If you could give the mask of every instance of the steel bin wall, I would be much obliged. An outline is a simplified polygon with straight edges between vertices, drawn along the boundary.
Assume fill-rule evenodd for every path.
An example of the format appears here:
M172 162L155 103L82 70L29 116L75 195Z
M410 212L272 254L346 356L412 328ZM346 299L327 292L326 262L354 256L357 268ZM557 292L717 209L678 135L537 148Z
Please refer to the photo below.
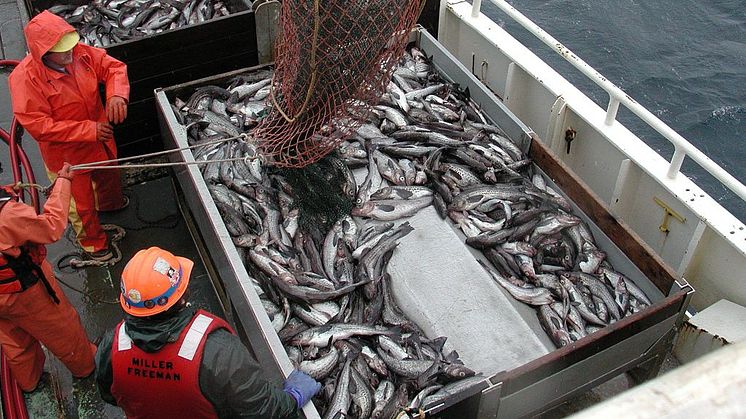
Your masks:
M419 30L415 37L420 46L430 55L439 71L470 90L473 98L482 105L484 111L528 152L534 163L574 205L576 213L588 223L602 248L614 254L614 265L620 264L619 270L632 278L651 295L655 295L652 306L573 344L527 361L522 365L501 371L484 371L483 383L434 406L429 406L429 412L447 417L521 417L539 413L622 372L630 370L643 379L645 374L655 374L665 351L670 348L675 331L682 320L690 289L685 283L676 281L670 269L664 265L622 224L611 215L600 202L550 151L542 147L532 130L516 119L491 92L483 86L427 33ZM197 234L206 241L210 259L216 265L222 284L227 290L251 346L271 376L286 375L292 367L250 283L249 276L232 243L198 169L193 165L175 172L199 227ZM237 74L256 70L246 69L157 90L156 95L164 140L168 148L185 147L187 134L176 121L169 103L177 93L186 93L206 84L219 84ZM193 161L190 151L182 151L174 160ZM319 413L309 406L306 413L312 415Z
M160 137L153 93L154 89L258 64L254 14L249 5L241 0L223 0L231 14L201 23L134 39L111 45L105 49L109 54L127 64L131 88L128 119L114 130L120 154L124 157L163 149ZM57 1L43 0L18 0L24 25L37 13L57 4L87 4L86 0Z

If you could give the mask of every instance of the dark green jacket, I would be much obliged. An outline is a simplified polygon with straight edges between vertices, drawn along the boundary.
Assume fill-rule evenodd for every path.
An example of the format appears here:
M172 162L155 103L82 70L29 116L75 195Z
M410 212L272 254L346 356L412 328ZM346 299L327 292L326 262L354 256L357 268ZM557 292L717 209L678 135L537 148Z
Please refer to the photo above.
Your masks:
M295 400L276 386L266 381L261 377L260 366L238 338L222 328L210 334L205 343L203 356L199 372L199 384L204 396L210 401L221 418L298 418L298 411ZM158 351L167 343L176 341L184 328L188 325L195 313L194 309L186 308L173 317L157 322L129 316L125 317L125 329L135 345L144 351L152 353ZM114 330L105 334L98 347L96 358L96 378L98 389L104 401L117 405L110 391L113 380L111 353Z

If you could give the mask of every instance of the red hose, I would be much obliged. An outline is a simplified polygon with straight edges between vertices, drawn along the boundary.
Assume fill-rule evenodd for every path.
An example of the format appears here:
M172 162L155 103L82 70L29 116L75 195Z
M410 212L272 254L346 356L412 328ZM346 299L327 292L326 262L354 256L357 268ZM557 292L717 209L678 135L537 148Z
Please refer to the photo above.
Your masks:
M0 387L0 393L2 397L3 412L8 419L28 419L29 417L22 391L13 377L10 372L10 368L4 353L0 352L0 380L2 380L2 384Z
M12 377L7 359L4 353L0 350L0 393L2 397L2 405L5 416L11 419L29 419L28 413L22 391L13 377ZM28 157L21 146L20 141L16 141L16 137L19 131L17 121L13 117L10 133L0 128L0 137L9 145L9 152L14 181L18 182L23 180L21 169L19 165L19 158L30 183L35 183L35 177ZM40 203L37 189L32 189L31 194L32 202L38 214L40 211ZM21 61L11 60L0 60L0 67L5 66L15 67Z
M21 137L19 134L19 125L16 119L12 118L10 133L0 128L0 137L8 144L9 148L10 163L15 183L19 182L23 182L23 173L25 172L29 183L36 183L35 175L29 159L21 145ZM32 203L38 214L41 210L41 204L37 189L31 189L30 192ZM0 60L0 67L7 66L13 68L18 65L21 61L13 60ZM22 173L21 167L24 169Z

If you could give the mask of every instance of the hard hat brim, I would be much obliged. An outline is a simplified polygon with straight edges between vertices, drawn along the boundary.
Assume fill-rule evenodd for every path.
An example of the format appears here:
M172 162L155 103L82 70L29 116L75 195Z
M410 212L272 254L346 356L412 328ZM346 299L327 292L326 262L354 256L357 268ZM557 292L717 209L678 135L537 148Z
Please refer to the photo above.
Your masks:
M72 49L76 46L80 39L79 35L76 31L72 31L64 34L56 44L50 48L48 52L66 52Z
M124 297L121 293L119 297L120 305L125 312L136 317L147 317L161 313L167 310L177 303L184 294L189 284L194 264L192 260L182 257L174 256L180 263L182 271L182 277L179 286L165 305L161 306L156 305L150 309L130 306L125 302Z

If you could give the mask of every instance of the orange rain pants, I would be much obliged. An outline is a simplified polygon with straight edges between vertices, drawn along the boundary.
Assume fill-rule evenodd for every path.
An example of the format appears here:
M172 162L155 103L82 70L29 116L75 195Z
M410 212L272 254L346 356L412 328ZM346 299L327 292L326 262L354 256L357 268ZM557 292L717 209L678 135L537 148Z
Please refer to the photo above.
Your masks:
M41 281L20 293L0 294L0 345L9 362L12 375L24 391L30 391L35 388L42 374L45 357L41 344L62 361L75 377L84 377L93 372L96 347L89 341L76 311L60 288L48 262L44 260L41 266L47 280L60 300L59 304L54 303ZM19 246L29 243L40 245L48 244L60 239L66 227L70 195L70 181L58 178L41 215L37 215L32 207L22 203L12 201L5 204L0 211L0 252L16 257L20 253Z
M130 88L125 64L108 55L105 50L80 43L72 49L72 63L66 66L64 72L54 70L45 64L42 58L63 35L76 30L61 18L47 11L43 11L30 20L24 30L29 53L13 71L8 78L14 116L37 142L47 170L54 173L60 170L65 161L73 165L115 159L117 155L115 140L97 141L97 123L108 121L99 91L99 83L105 86L107 101L116 95L128 101ZM99 223L97 210L103 211L121 208L124 203L118 170L108 169L77 174L73 182L70 221L85 252L94 252L107 248L107 238Z

